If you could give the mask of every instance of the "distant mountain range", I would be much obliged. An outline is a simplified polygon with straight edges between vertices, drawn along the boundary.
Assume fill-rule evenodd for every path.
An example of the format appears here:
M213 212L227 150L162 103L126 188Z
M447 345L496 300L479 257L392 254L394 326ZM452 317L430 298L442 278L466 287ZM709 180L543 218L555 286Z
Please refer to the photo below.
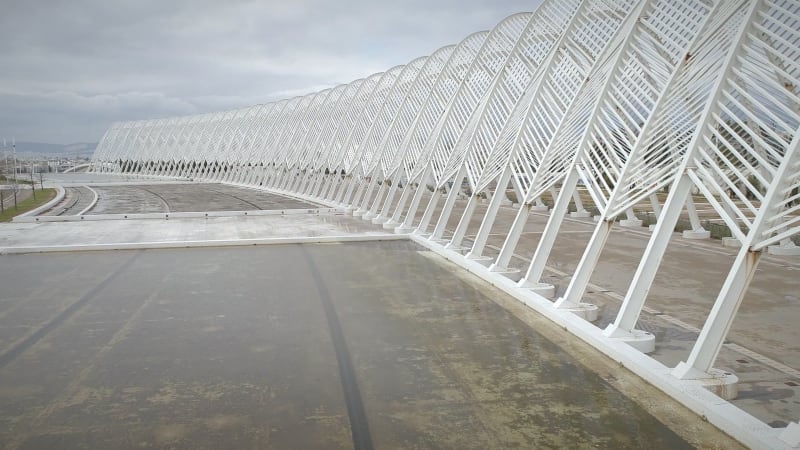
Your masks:
M93 153L98 143L76 143L64 145L65 144L55 144L32 142L16 142L16 152L19 157L41 157L45 156L62 157L90 157ZM12 150L11 142L6 142L6 146L5 150L10 154ZM2 148L2 141L0 141L0 148Z

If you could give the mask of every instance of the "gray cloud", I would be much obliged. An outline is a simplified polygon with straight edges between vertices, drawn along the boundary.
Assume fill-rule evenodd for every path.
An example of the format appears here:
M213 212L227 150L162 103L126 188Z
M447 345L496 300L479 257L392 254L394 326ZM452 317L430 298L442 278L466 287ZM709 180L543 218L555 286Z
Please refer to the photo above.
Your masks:
M0 19L0 136L16 136L18 140L64 143L98 140L112 121L197 113L245 106L309 92L365 76L431 53L443 45L456 43L471 32L490 28L511 13L534 9L538 1L446 0L398 0L388 3L366 0L333 2L318 0L230 0L223 2L212 0L116 0L28 1L13 0L5 3Z

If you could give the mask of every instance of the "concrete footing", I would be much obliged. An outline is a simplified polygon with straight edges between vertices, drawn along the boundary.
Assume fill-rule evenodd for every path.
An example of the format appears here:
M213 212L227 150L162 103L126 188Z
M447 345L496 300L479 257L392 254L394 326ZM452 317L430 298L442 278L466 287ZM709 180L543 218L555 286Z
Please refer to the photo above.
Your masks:
M684 230L682 233L683 238L688 239L698 240L709 239L710 237L710 231L701 228L694 230Z
M769 246L767 250L769 254L779 256L800 256L800 246L793 244L787 245L777 245Z
M394 233L397 234L409 234L413 232L415 228L411 227L398 226L394 228Z
M473 254L472 252L468 252L464 257L470 260L480 262L484 262L493 260L493 258L492 257L478 254Z
M518 283L518 287L530 290L546 298L553 298L555 295L555 286L551 284L547 283L532 283L527 280L523 279Z
M611 324L602 333L610 339L618 340L624 342L645 354L653 352L655 349L655 335L646 331L634 329L630 331L620 329Z
M738 377L731 372L726 370L713 368L706 373L698 370L684 362L681 362L674 368L672 373L676 378L686 380L696 380L701 383L704 387L721 398L729 401L735 399L738 395Z
M435 240L435 242L442 244L444 244L443 247L448 250L456 252L461 252L465 250L467 250L468 249L464 247L459 245L456 245L450 242L446 242L441 240Z
M588 322L593 322L597 320L599 315L599 308L597 305L586 303L581 303L577 304L563 305L557 309L568 311L585 320Z
M506 273L516 273L521 271L517 268L498 266L494 263L488 267L488 271L495 273L501 274Z
M587 218L591 216L591 212L584 210L580 210L582 211L578 211L570 212L570 217L575 218Z
M642 226L643 221L640 219L622 219L624 220L620 220L619 225L623 227L630 228L637 228Z
M722 239L722 243L723 247L737 248L741 248L741 243L737 238L733 237L723 237Z

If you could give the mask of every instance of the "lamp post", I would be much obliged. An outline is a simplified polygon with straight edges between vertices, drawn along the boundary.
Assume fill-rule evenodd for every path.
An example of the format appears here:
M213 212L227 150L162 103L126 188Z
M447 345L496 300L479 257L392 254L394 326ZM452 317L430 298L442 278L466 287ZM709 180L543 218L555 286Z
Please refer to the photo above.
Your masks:
M15 194L18 190L17 171L17 161L16 152L15 139L16 138L12 137L12 149L14 164L14 184ZM16 199L16 194L15 197Z
M7 175L8 158L7 151L7 143L5 138L3 138L3 143L4 163L4 175Z
M30 175L31 187L33 199L35 202L36 198L35 186L34 177L34 164L32 160L29 164L30 168L30 172L29 173Z
M3 183L5 184L7 181L7 170L8 162L7 147L7 143L5 138L3 138L3 142L4 164L4 178ZM0 189L0 213L4 213L5 209L4 204L4 193L2 189Z

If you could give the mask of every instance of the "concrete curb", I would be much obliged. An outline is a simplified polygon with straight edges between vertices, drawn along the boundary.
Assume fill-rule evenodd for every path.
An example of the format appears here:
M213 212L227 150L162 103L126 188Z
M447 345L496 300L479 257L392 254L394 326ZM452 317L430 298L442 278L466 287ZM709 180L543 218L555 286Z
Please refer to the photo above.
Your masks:
M91 191L93 195L93 199L88 206L81 211L77 214L78 216L82 216L90 210L95 206L99 199L99 196L97 192L91 187L87 185L88 186L84 186Z
M774 429L731 403L718 397L696 380L681 380L672 376L672 368L667 367L623 342L607 338L600 329L572 313L554 308L551 301L531 291L518 287L516 283L502 275L490 272L485 266L467 259L461 254L446 249L422 236L406 235L415 242L463 268L510 295L590 345L665 393L723 431L750 448L759 449L790 449L787 443L779 438L782 429Z
M334 243L408 240L407 236L392 234L377 234L375 235L328 236L302 237L266 238L218 240L149 242L96 244L30 247L12 247L0 248L0 255L86 251L130 250L145 249L201 248L208 247L229 247L258 246L284 244Z
M19 215L13 218L11 222L24 222L33 221L27 219L31 219L38 214L47 210L51 208L57 204L62 201L65 196L65 191L64 187L60 185L56 185L57 193L55 198L44 204L36 208L25 213Z
M119 214L100 214L65 216L49 216L25 217L17 222L29 223L89 221L157 219L161 220L178 219L200 219L216 217L259 216L292 215L342 215L346 213L344 209L332 208L322 208L318 209L296 209L274 210L230 211L186 212L154 213Z
M68 187L77 187L90 185L96 187L105 187L126 186L130 185L134 186L149 185L161 185L184 184L193 184L193 182L176 180L175 181L159 180L144 181L122 180L117 182L111 181L103 181L95 182L91 180L85 179L84 180L66 181L58 181L59 184ZM47 185L47 180L44 181Z
M340 208L340 206L333 202L323 200L310 196L282 190L276 188L262 187L261 189L264 191L275 194L317 204L327 206L333 208ZM233 185L240 186L235 184Z

